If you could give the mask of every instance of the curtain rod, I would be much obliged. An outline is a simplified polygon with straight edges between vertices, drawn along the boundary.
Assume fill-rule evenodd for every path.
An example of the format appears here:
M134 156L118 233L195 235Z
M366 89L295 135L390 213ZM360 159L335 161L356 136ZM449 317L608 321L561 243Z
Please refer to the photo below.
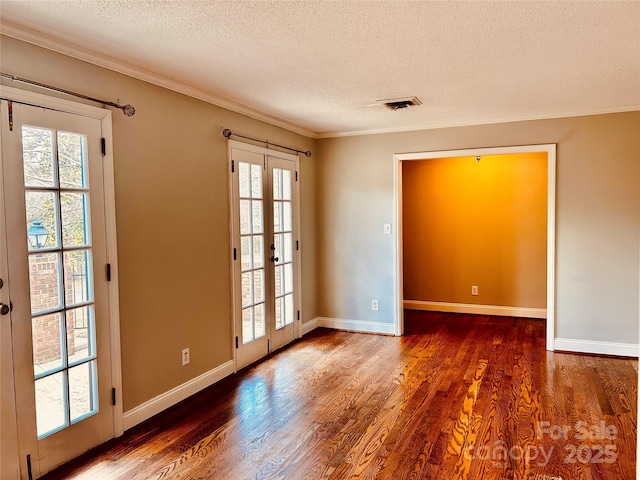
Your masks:
M270 145L296 152L297 153L301 153L310 158L312 154L311 151L303 151L298 149L285 146L270 142L267 140L262 140L234 133L229 129L223 129L222 134L225 138L230 139L231 136L233 136L250 140L261 143L265 143L267 147Z
M77 97L111 106L122 110L126 116L133 116L135 113L135 108L129 104L123 106L116 103L95 98L60 88L48 85L9 74L2 72L0 72L1 77L14 81L28 84L54 91L59 92Z

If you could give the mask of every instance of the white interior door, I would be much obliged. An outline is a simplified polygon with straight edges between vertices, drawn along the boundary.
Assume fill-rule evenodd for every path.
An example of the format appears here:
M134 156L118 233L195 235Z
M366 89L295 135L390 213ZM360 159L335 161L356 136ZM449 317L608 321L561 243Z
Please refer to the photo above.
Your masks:
M237 369L247 365L290 342L299 336L300 302L299 298L300 282L298 225L299 221L298 197L299 193L297 177L298 157L274 152L270 150L230 141L232 210L234 258L233 262L236 359Z
M112 372L110 325L105 195L103 170L102 139L103 122L99 119L2 100L2 190L4 197L3 253L7 260L2 299L12 307L6 314L10 321L11 346L20 471L22 478L37 477L114 436L117 432L113 402L115 372ZM3 392L7 386L3 377Z

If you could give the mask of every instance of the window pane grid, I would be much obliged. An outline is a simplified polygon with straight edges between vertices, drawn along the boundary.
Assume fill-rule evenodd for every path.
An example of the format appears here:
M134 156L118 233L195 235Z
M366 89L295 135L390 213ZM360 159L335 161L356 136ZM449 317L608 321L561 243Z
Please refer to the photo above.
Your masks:
M22 128L28 251L33 345L34 376L36 395L37 438L43 438L97 412L96 344L93 308L94 301L89 208L90 202L86 158L86 139L84 135L36 127Z

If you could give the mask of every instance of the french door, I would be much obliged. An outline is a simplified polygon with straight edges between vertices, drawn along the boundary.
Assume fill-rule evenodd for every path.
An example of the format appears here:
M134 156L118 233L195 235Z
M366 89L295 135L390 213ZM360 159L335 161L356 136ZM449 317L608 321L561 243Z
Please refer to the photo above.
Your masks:
M2 283L3 323L7 317L10 322L11 350L20 472L22 478L37 477L119 433L113 399L119 372L113 371L112 350L115 342L110 299L115 294L108 284L107 269L115 252L108 258L105 189L102 139L106 120L3 100L1 111L2 136L1 181L4 204L0 257L7 260ZM8 388L3 378L3 392Z
M300 313L299 248L298 230L299 218L298 198L299 190L297 178L298 157L236 142L230 141L232 208L234 257L233 261L235 336L237 368L241 368L298 338Z

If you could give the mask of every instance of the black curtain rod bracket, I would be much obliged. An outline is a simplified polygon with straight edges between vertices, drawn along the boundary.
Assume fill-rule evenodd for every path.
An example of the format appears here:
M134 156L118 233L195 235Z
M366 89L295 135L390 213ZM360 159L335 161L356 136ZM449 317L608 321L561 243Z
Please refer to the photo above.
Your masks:
M13 75L2 72L0 72L0 77L14 81L31 85L50 90L81 98L117 108L122 110L125 115L129 117L135 115L135 108L129 104L123 106L116 103L99 99L74 92L23 78L17 77Z
M303 154L307 157L312 157L312 152L308 150L304 151L294 148L285 146L270 142L267 140L263 140L250 137L238 134L233 132L229 129L225 129L221 132L223 136L228 139L232 136L246 139L260 143L264 143L268 147L269 145L293 151L299 154Z

